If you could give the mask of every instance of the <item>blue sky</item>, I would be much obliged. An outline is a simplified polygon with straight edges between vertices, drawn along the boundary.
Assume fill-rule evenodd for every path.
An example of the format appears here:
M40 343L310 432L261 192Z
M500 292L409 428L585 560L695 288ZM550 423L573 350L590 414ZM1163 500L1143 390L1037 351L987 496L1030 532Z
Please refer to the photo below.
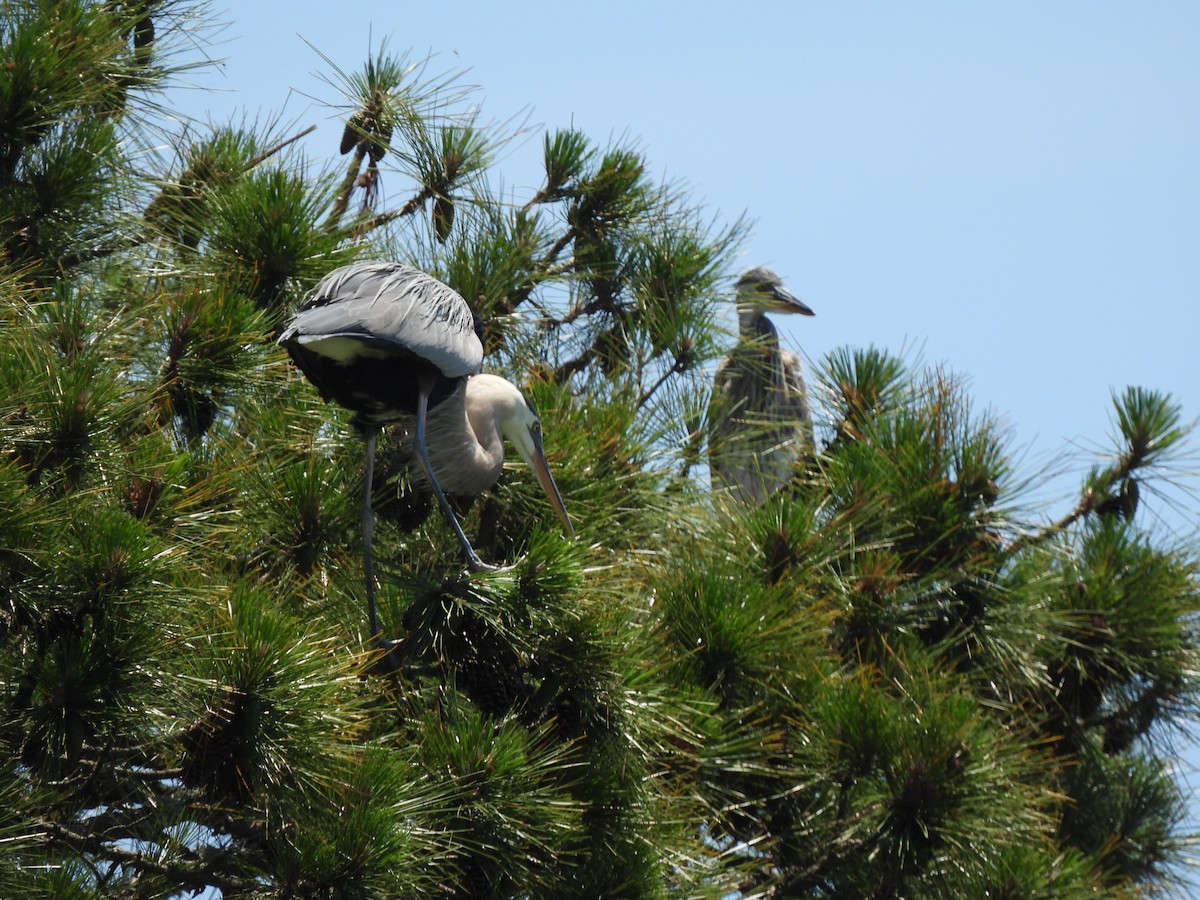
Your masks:
M1194 352L1200 309L1200 6L1184 2L1133 6L1105 2L857 4L740 2L735 23L728 4L608 2L587 17L550 2L458 3L449 19L436 3L332 9L329 3L260 1L230 9L211 52L226 62L192 80L211 91L177 92L178 109L220 121L234 114L319 125L305 146L315 156L338 142L341 126L327 104L339 97L317 74L328 69L309 42L345 70L355 70L383 38L396 53L435 54L431 70L465 69L487 121L526 117L531 128L574 125L600 141L627 138L641 147L660 176L685 182L708 211L729 221L745 212L755 223L743 262L770 265L817 311L816 318L781 322L786 341L814 359L843 344L920 348L922 358L968 376L978 403L1006 418L1031 473L1061 462L1064 451L1093 449L1109 433L1109 391L1133 384L1170 391L1183 401L1188 420L1200 417L1200 368ZM537 133L499 163L506 185L533 189L539 181ZM1077 480L1069 477L1058 494L1064 505Z
M660 176L684 182L712 215L731 221L744 212L754 223L743 264L769 264L817 312L815 318L780 322L784 342L815 360L842 344L909 349L968 378L976 403L1007 421L1026 477L1050 469L1067 473L1047 486L1052 512L1064 512L1094 455L1108 446L1110 391L1135 384L1174 393L1191 422L1200 409L1200 4L1185 2L830 3L800 2L675 3L629 0L580 5L558 2L345 4L257 0L220 12L227 24L208 53L226 60L218 69L189 76L201 90L173 93L176 109L201 119L272 118L319 128L304 144L311 157L335 150L342 126L327 106L338 94L316 74L329 70L310 44L351 72L386 38L391 49L418 58L433 52L432 71L466 69L486 122L526 117L531 128L574 125L598 140L634 141ZM535 133L498 165L505 184L525 196L539 183L540 133ZM1200 501L1193 495L1177 506L1148 501L1170 526L1194 536Z

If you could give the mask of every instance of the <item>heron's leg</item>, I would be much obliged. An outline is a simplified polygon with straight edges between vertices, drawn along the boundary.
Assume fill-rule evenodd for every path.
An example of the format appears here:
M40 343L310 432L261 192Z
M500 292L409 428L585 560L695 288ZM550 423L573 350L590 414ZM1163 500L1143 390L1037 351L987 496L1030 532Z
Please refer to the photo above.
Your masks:
M366 456L365 487L360 516L364 542L364 563L370 632L373 638L379 634L375 595L375 584L372 546L374 518L372 510L372 487L375 451L378 427L368 426L365 432Z
M455 533L468 560L468 567L473 571L487 570L495 568L483 562L476 553L462 529L433 472L425 441L425 429L428 406L428 398L433 386L432 377L421 375L418 384L418 404L414 444L420 466L426 478L432 487L444 514Z

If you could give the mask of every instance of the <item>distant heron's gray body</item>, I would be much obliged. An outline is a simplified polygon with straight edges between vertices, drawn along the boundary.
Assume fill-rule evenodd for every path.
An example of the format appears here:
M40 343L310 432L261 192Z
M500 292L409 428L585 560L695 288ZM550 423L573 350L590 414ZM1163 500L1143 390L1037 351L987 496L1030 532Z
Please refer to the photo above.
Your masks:
M766 311L812 315L812 310L784 288L780 279L771 270L760 267L747 271L737 283L739 342L717 368L709 414L709 460L714 489L727 490L742 499L759 502L791 480L797 460L812 447L812 416L799 357L780 347L776 328L766 317Z
M372 539L374 519L370 505L376 441L380 427L412 418L411 443L424 484L433 491L473 570L486 568L468 541L444 494L443 486L456 493L475 494L495 483L504 465L501 435L513 442L537 475L569 534L572 526L544 459L539 419L521 393L505 379L479 373L483 347L474 330L474 316L464 300L448 286L411 267L389 262L362 262L339 268L322 279L278 339L324 398L352 410L366 440L367 466L361 518L369 616L372 635L378 634L374 594Z

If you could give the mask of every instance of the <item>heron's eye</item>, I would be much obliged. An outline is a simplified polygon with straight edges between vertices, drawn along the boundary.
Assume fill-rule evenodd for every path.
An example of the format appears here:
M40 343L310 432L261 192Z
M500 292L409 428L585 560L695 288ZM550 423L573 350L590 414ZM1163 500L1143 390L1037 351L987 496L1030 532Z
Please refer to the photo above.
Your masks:
M540 421L535 420L530 427L530 432L536 435L541 433L541 428Z

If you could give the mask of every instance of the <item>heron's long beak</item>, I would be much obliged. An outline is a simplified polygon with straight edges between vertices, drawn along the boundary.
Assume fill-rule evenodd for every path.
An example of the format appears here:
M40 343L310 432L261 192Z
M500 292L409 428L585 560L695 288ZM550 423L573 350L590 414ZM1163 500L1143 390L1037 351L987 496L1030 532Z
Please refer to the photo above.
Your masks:
M532 457L529 462L549 500L569 536L573 539L575 535L572 525L560 493L550 472L540 440L535 439Z
M777 312L794 313L810 316L816 315L813 310L797 297L781 285L776 285L771 288L770 295L776 301L773 305L773 310Z

